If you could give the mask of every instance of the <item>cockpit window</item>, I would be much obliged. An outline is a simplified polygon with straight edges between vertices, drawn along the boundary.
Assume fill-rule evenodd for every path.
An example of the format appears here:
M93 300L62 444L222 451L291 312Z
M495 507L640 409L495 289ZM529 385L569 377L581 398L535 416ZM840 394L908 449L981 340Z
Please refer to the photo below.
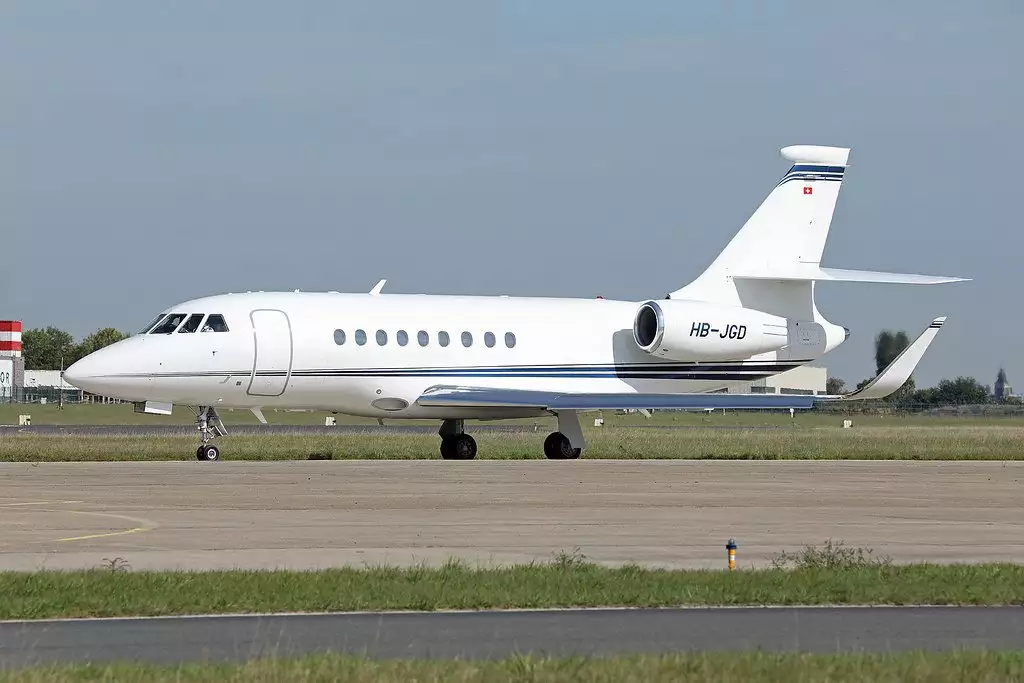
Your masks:
M152 320L144 327L137 334L145 334L151 331L155 326L159 322L168 314L165 312L161 313Z
M151 330L150 334L171 334L185 318L187 314L181 313L173 313Z
M199 326L205 314L192 314L178 330L178 333L194 333L199 327Z
M228 330L224 317L220 314L211 314L207 319L205 324L203 325L202 332L227 332Z

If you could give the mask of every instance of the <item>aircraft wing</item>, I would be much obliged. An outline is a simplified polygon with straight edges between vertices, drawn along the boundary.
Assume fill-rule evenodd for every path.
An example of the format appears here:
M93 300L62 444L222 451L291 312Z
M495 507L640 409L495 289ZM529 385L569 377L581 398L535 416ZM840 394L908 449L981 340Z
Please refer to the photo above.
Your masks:
M798 395L699 393L674 394L656 393L575 393L454 386L436 386L428 389L417 400L417 405L435 407L475 407L530 408L553 411L564 410L668 409L712 409L716 408L741 409L808 409L813 407L813 395Z
M428 388L417 400L417 405L433 407L542 409L556 412L560 410L673 409L707 410L712 409L810 409L817 403L853 400L864 400L884 398L898 389L907 381L944 322L945 316L935 319L894 361L865 386L850 393L839 395L687 393L678 394L658 393L580 393L440 385Z

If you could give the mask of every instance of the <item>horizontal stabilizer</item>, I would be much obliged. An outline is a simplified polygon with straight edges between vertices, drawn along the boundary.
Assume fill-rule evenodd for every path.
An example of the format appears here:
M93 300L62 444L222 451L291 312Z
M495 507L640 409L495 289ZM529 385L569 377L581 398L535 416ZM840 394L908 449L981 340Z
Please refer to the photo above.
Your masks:
M904 385L918 365L928 347L946 320L944 316L935 319L922 334L892 361L887 367L865 386L858 390L843 395L827 397L823 400L866 400L883 398L891 394Z
M525 408L556 411L560 410L675 409L709 410L714 409L810 409L816 397L809 395L786 395L707 393L668 394L656 393L574 393L448 386L436 386L427 389L417 401L419 406L474 408Z
M915 274L894 273L873 271L811 267L791 270L769 271L758 273L744 273L732 274L735 279L745 279L787 281L821 281L900 284L936 284L969 281L969 278Z

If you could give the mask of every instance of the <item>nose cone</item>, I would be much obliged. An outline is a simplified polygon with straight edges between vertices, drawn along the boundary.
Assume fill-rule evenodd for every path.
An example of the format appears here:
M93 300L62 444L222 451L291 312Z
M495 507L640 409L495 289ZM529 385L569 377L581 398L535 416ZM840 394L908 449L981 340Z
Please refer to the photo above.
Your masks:
M105 373L102 360L103 350L101 349L75 362L64 371L64 380L77 388L97 394L97 383L102 381Z
M125 373L130 373L133 356L127 339L97 350L74 363L64 371L64 380L74 386L89 393L115 398L130 398L122 394L127 387Z

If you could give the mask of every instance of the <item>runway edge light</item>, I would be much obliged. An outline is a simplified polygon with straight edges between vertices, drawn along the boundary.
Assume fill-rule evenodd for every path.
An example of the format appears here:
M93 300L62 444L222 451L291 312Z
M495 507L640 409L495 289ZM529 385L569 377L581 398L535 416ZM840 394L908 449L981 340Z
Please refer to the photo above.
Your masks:
M726 545L726 548L728 552L728 563L729 571L735 571L735 566L736 553L737 545L735 539L729 539Z

